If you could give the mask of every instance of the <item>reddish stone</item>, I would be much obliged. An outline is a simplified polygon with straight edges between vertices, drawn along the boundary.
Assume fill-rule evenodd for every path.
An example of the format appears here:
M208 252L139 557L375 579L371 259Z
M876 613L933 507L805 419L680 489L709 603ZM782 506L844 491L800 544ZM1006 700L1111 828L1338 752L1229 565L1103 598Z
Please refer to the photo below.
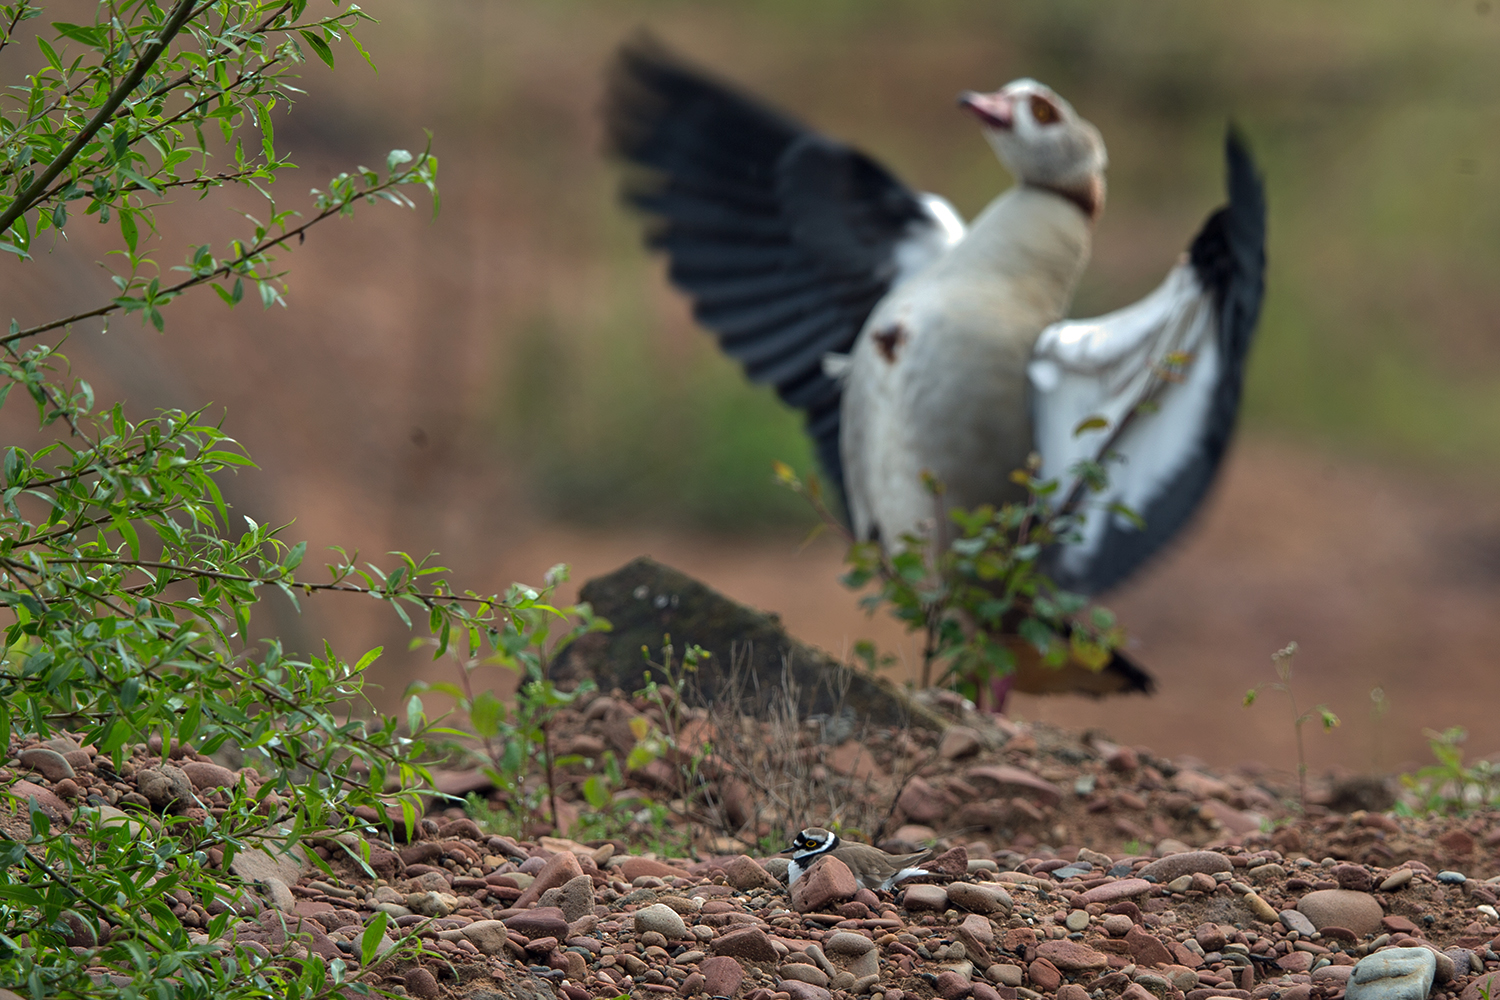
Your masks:
M1220 853L1211 851L1192 851L1167 856L1151 862L1136 873L1140 878L1153 879L1160 883L1170 882L1183 875L1198 872L1209 874L1232 871L1233 866L1228 857Z
M1075 972L1096 970L1106 967L1108 963L1107 958L1104 954L1080 942L1065 939L1045 941L1037 945L1037 951L1039 956L1048 960L1059 969Z
M886 777L883 771L875 761L869 748L857 740L848 740L833 749L826 758L827 765L836 772L860 781L882 780Z
M1137 964L1151 966L1173 963L1173 955L1161 941L1138 926L1132 926L1126 933L1124 940Z
M716 955L742 959L753 962L763 962L774 961L778 956L769 938L759 927L750 926L729 932L711 942L711 949Z
M1385 915L1380 922L1386 931L1393 933L1403 933L1417 934L1419 930L1415 923L1403 915Z
M817 860L807 872L792 886L791 895L793 908L799 912L820 912L834 905L853 899L859 888L858 883L847 865L837 857L826 856Z
M780 980L777 985L779 992L785 992L794 1000L832 1000L832 994L825 988L795 980Z
M1139 878L1125 878L1097 886L1075 897L1072 904L1074 908L1083 908L1094 903L1108 904L1132 897L1149 893L1153 887L1151 882Z
M210 762L191 761L181 764L181 770L187 775L195 790L201 790L208 788L234 787L240 778L237 773L223 766Z
M1465 855L1473 852L1475 845L1474 837L1462 829L1456 829L1448 832L1437 839L1437 843L1452 853Z
M1500 996L1500 972L1490 972L1476 977L1466 985L1460 995L1460 1000L1486 1000L1491 997Z
M1175 963L1192 970L1197 970L1203 967L1204 963L1200 956L1180 942L1173 941L1170 947Z
M636 878L646 875L662 878L681 877L685 874L684 870L655 860L637 857L628 857L614 866L613 870L619 872L624 881L633 882ZM581 868L574 874L581 874Z
M973 993L973 987L967 977L960 975L956 972L949 970L938 975L934 990L936 995L946 1000L961 1000Z
M1051 962L1044 958L1038 958L1029 964L1027 971L1029 980L1037 991L1044 993L1050 993L1056 990L1062 983L1062 977L1059 971Z
M9 790L11 794L24 801L30 800L55 824L63 824L70 823L72 819L72 811L49 789L26 780L22 780L14 783Z
M542 868L535 876L531 885L526 888L515 902L514 908L523 909L532 906L547 889L560 887L573 878L584 874L576 856L570 852L565 851L548 859Z
M502 922L507 929L513 930L529 939L550 936L565 939L568 933L568 926L561 909L557 907L536 907L529 910L504 918Z
M940 821L947 817L959 804L957 798L945 790L937 788L918 776L913 776L902 789L898 801L899 808L907 817L920 823L931 823Z
M1004 947L1007 951L1019 952L1029 945L1035 945L1037 941L1035 931L1029 927L1013 928L1006 931L1003 941Z
M955 934L964 945L969 958L979 969L987 968L992 962L990 951L994 943L993 926L988 918L979 914L969 914L955 930Z
M1308 953L1294 950L1277 960L1276 965L1284 971L1296 973L1303 973L1309 971L1315 957Z
M760 887L769 888L778 888L779 882L758 863L746 855L740 855L731 858L724 862L723 869L725 877L731 886L742 891Z
M961 845L953 848L922 864L922 868L933 874L941 874L953 879L959 879L968 874L968 859L967 850Z
M1331 873L1340 888L1357 891L1368 891L1374 887L1374 881L1370 872L1364 866L1345 863L1333 866Z
M992 788L995 795L1011 795L1028 793L1041 799L1044 805L1055 806L1062 800L1062 792L1057 786L1024 769L1007 765L993 765L973 768L966 773L967 780L983 791Z

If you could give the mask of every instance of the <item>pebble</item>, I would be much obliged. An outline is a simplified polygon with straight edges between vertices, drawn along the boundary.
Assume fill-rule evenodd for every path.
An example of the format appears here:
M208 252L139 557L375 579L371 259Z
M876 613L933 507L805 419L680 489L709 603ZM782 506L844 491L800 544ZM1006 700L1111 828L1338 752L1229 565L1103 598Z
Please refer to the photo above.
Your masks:
M1154 885L1142 878L1124 878L1113 882L1107 883L1086 891L1075 897L1073 905L1082 908L1094 903L1109 904L1149 893Z
M938 975L934 988L935 994L945 1000L960 1000L972 993L972 986L967 977L961 975L954 971L944 971Z
M777 989L788 994L790 1000L833 1000L830 990L794 980L783 980L777 982Z
M791 888L792 907L799 912L820 912L853 899L860 885L847 865L837 857L826 856L817 860L807 872Z
M987 978L998 985L1014 988L1022 985L1023 981L1024 971L1020 966L1012 964L996 964L989 967L985 974Z
M745 973L741 965L735 958L727 956L718 956L705 959L700 965L698 970L704 978L704 991L711 996L734 996L743 981Z
M988 914L995 913L1010 913L1014 905L1012 897L1006 890L994 884L985 883L955 882L950 884L944 892L945 899L956 907L974 913ZM907 889L909 899L911 890L919 887L913 886Z
M1467 876L1460 872L1449 870L1439 871L1436 877L1438 881L1447 884L1462 884L1468 881Z
M1278 912L1256 893L1248 892L1241 897L1242 901L1250 908L1257 920L1267 924L1275 923L1278 919Z
M185 761L180 766L196 790L210 790L218 788L232 788L239 782L239 776L235 771L209 761Z
M825 988L829 986L830 979L827 973L813 965L798 963L783 965L778 968L778 974L782 980L794 980Z
M1346 995L1347 1000L1425 1000L1433 984L1437 968L1436 956L1428 948L1388 948L1364 957L1355 966L1349 979Z
M481 920L471 922L460 929L464 939L470 942L483 954L494 955L501 953L507 939L507 924L497 920Z
M1089 914L1084 910L1071 910L1065 920L1065 924L1070 931L1076 932L1080 932L1086 929L1090 922Z
M951 761L976 754L982 748L982 737L976 730L963 726L950 726L945 731L942 739L939 744L938 754L942 759Z
M1290 931L1295 931L1306 937L1313 935L1318 930L1313 923L1305 914L1293 909L1281 910L1278 916L1282 924Z
M711 943L711 949L717 955L739 958L754 962L768 962L778 959L778 953L765 933L757 927L746 927L720 936Z
M432 972L422 967L417 967L406 973L402 980L406 988L408 994L421 1000L437 1000L441 995L436 979Z
M1460 1000L1488 1000L1495 997L1500 997L1500 972L1488 972L1471 980L1465 987L1460 995Z
M1148 864L1136 874L1140 879L1151 879L1159 883L1166 883L1183 875L1198 872L1209 874L1233 871L1233 865L1227 856L1213 851L1189 851L1167 856Z
M1077 972L1106 968L1108 964L1107 957L1102 953L1082 943L1069 940L1048 940L1037 945L1037 953L1061 970Z
M24 749L17 755L22 766L35 770L48 780L54 782L76 777L76 772L63 755L56 750L41 746Z
M1371 894L1341 889L1324 889L1307 893L1298 902L1296 909L1308 917L1315 927L1320 928L1330 925L1347 928L1360 937L1374 933L1380 929L1384 912L1377 900Z
M1027 976L1034 987L1044 993L1054 992L1062 982L1062 976L1058 969L1048 960L1044 958L1038 958L1030 963L1027 968Z
M1410 867L1397 870L1383 880L1378 887L1383 891L1393 891L1402 887L1409 883L1416 874Z
M742 891L747 891L757 888L778 889L780 885L776 878L753 859L745 855L741 855L728 859L724 865L725 878L731 886Z
M547 890L560 887L583 873L576 855L565 850L544 861L531 874L535 876L530 885L525 887L520 897L512 904L515 908L524 909L534 905ZM538 859L533 858L528 861L527 865ZM524 873L526 865L522 865Z
M942 886L922 884L917 884L906 887L902 902L907 910L931 910L942 911L948 909L949 899L948 893ZM959 884L968 885L968 883L954 883Z
M663 903L653 903L637 911L634 915L634 928L639 935L655 930L669 940L678 940L688 936L687 926L676 910Z

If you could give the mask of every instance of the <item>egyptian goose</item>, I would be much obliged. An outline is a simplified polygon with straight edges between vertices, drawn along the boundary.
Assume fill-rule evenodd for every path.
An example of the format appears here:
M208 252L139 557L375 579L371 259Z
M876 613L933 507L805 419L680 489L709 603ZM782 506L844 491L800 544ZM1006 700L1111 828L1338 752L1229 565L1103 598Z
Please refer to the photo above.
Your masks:
M1022 498L1010 474L1039 452L1042 476L1061 480L1063 498L1078 493L1074 464L1109 451L1120 456L1077 541L1057 546L1047 566L1059 586L1093 595L1126 578L1179 531L1201 502L1221 463L1237 417L1246 358L1263 298L1265 195L1248 151L1233 131L1226 139L1229 203L1212 214L1161 286L1135 305L1088 321L1064 319L1090 251L1093 227L1104 207L1106 152L1100 133L1055 92L1032 79L1017 80L990 94L966 93L961 99L1016 182L966 227L948 201L913 191L866 154L813 131L641 37L621 48L611 79L606 114L611 149L640 170L626 181L627 198L654 218L648 242L668 254L671 281L692 298L695 315L755 382L771 383L786 402L803 410L822 466L844 497L854 533L890 544L936 523L924 471L945 484L947 505L966 508ZM1016 690L1149 690L1150 678L1122 657L1101 675L1087 670L1072 679L1021 658ZM1137 513L1145 525L1108 508L1117 503Z

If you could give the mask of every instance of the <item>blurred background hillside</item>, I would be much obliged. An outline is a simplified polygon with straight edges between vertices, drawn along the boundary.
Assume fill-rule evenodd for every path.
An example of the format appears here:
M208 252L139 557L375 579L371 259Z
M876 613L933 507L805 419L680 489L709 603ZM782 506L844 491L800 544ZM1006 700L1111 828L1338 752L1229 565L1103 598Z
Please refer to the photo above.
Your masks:
M305 100L277 114L277 138L301 167L277 185L283 205L305 206L307 188L431 133L442 166L440 215L366 206L354 220L319 228L290 256L289 308L226 310L208 294L173 305L164 335L127 320L75 329L65 351L104 400L125 397L133 414L210 404L261 465L225 486L236 509L311 542L381 553L438 551L463 585L490 592L568 561L576 583L648 552L783 618L794 632L837 653L866 636L908 659L912 648L889 622L866 619L836 581L842 552L831 539L800 546L813 520L798 500L771 484L771 460L812 467L797 419L718 354L640 244L640 223L617 204L615 170L600 155L602 78L614 46L643 24L685 54L876 156L912 185L945 194L969 217L1010 182L953 97L1030 74L1054 86L1103 131L1111 156L1109 204L1074 312L1085 316L1129 303L1155 285L1222 194L1222 130L1231 117L1246 130L1267 177L1271 209L1269 293L1248 379L1242 434L1223 482L1192 532L1143 576L1109 597L1162 687L1153 701L1018 700L1019 715L1107 729L1116 739L1223 763L1291 764L1291 728L1280 703L1240 709L1244 689L1271 678L1269 653L1296 638L1305 701L1325 701L1347 724L1308 746L1312 765L1379 771L1425 760L1422 728L1468 725L1478 754L1500 749L1500 512L1493 498L1500 483L1500 16L1488 1L1217 4L864 0L741 0L733 4L608 0L368 2L380 22L362 34L379 74L342 48L339 73L308 65ZM380 643L386 709L413 676L447 679L382 607L318 599L298 618L272 597L259 627L309 651L326 634L349 659ZM78 221L32 265L0 264L0 300L23 325L97 304L112 293L99 262L116 234ZM160 262L177 264L190 241L224 245L244 224L215 200L163 211ZM8 438L27 438L32 418L15 398L1 415ZM1380 686L1390 711L1375 719L1369 691ZM234 207L261 213L253 197L233 194Z

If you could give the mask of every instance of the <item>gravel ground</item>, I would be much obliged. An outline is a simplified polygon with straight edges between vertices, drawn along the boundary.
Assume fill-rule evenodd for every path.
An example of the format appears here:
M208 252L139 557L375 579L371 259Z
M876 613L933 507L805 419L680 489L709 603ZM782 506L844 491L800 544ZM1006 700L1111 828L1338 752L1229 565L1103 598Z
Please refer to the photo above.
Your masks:
M694 825L696 859L667 859L631 852L626 841L577 841L536 834L528 841L488 835L457 809L425 817L411 842L392 841L368 815L372 881L333 840L313 842L336 876L286 858L243 854L233 872L254 887L253 914L233 931L233 940L272 961L317 952L349 961L364 923L380 910L394 918L393 935L418 934L428 952L422 961L377 969L386 988L424 998L700 996L771 1000L947 998L1093 1000L1200 1000L1212 996L1309 1000L1479 999L1497 972L1500 816L1398 818L1383 782L1320 782L1306 813L1291 806L1295 793L1263 775L1212 772L1190 760L1167 761L1097 736L977 717L948 700L955 724L942 735L903 730L841 735L816 724L780 752L797 757L822 794L860 797L866 826L888 850L936 842L945 876L899 887L895 895L860 890L842 864L825 860L788 894L784 859L749 856L755 835L781 835L774 810L749 809L744 841ZM18 741L0 779L65 823L83 800L129 811L207 815L239 773L182 747L166 762L143 746L117 774L87 748L59 737L44 743ZM567 713L557 727L559 749L585 752L609 745L636 714L660 721L659 712L615 694ZM207 913L197 900L178 898L173 909L189 928L207 926ZM574 770L560 787L566 821L585 771ZM740 777L726 767L713 773L720 792ZM662 783L649 769L631 778L643 790ZM446 774L445 783L473 785L472 775ZM796 825L828 823L829 815L809 815ZM757 796L755 781L742 781L740 795ZM183 782L192 787L193 805L183 806Z

